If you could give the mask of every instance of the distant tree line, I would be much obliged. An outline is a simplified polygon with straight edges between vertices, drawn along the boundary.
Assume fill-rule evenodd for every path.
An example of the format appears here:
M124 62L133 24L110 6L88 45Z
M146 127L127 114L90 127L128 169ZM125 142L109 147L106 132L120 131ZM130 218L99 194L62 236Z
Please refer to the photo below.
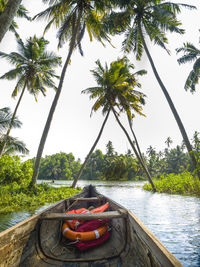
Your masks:
M119 180L123 181L128 180L142 180L146 179L144 171L134 154L129 150L124 154L120 154L116 152L111 141L110 140L106 146L106 152L105 154L99 149L93 152L84 169L80 179L85 180ZM191 158L186 151L184 143L173 148L171 148L172 141L169 136L165 142L167 147L162 151L157 152L152 146L149 146L143 157L148 168L152 176L158 178L162 175L171 173L178 174L186 170L193 173L194 168L191 162ZM72 153L67 154L62 152L46 156L41 160L41 166L39 174L39 179L46 180L73 180L77 175L81 167L81 163L80 159L76 159ZM195 131L192 141L194 153L200 154L200 142L199 133ZM32 158L32 163L35 161Z

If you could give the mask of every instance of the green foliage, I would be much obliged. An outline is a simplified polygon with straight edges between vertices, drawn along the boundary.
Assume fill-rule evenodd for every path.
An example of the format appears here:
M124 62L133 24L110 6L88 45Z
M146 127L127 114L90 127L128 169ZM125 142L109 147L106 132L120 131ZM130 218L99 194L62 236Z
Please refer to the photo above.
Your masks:
M16 152L18 152L24 154L28 154L29 150L27 149L25 144L17 138L15 138L6 134L11 126L11 124L13 128L20 128L22 124L18 119L17 117L13 118L13 114L8 106L0 109L0 156L1 154L1 153L5 155L10 155Z
M61 153L57 153L49 156L47 156L41 160L41 165L40 167L38 179L47 180L72 180L77 174L80 168L80 162L79 160L75 160L75 158L72 153L67 154L62 152Z
M2 156L0 159L0 184L9 184L15 182L22 185L28 184L30 182L32 174L32 165L31 161L21 162L21 161L20 157L16 156L5 155L7 156Z
M81 178L81 179L90 180L100 180L104 178L103 175L104 170L106 162L105 161L105 156L102 152L101 150L97 149L96 151L92 153L84 170L83 171Z
M34 188L30 189L27 185L25 186L18 185L16 182L11 183L11 184L0 187L0 214L5 213L22 210L34 210L48 203L53 203L58 201L69 197L80 192L80 189L74 189L66 187L54 188L49 185L44 183L39 185Z
M154 180L155 185L158 192L174 194L194 195L200 197L200 183L197 177L192 176L191 172L185 171L181 173L176 175L174 174L163 174L158 181ZM150 184L144 184L143 189L147 190L152 191L152 188Z
M184 43L184 46L178 49L176 49L177 53L182 52L183 52L183 56L182 56L178 59L178 63L181 64L194 62L193 67L188 76L184 87L186 91L189 90L190 90L191 93L194 93L196 90L196 86L198 85L200 76L200 49L196 48L193 44L189 43Z

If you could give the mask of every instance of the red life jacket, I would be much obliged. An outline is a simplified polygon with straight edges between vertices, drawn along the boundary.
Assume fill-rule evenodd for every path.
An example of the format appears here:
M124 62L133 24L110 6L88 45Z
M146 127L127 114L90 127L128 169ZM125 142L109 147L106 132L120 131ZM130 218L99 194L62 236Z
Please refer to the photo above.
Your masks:
M98 220L92 220L84 222L83 224L77 227L76 232L85 232L92 231L108 223L110 221L107 219L103 219L105 220L96 219Z
M80 250L83 251L88 249L94 247L98 246L103 243L110 237L110 233L107 231L106 233L97 239L89 241L83 242L79 242L74 245ZM105 220L93 220L85 222L76 229L77 232L83 232L92 231L108 223L110 221L107 219L103 219Z
M79 242L74 245L81 251L87 250L87 249L91 248L96 247L103 243L110 237L110 233L108 232L105 233L105 234L98 239L93 240L91 241L83 242Z

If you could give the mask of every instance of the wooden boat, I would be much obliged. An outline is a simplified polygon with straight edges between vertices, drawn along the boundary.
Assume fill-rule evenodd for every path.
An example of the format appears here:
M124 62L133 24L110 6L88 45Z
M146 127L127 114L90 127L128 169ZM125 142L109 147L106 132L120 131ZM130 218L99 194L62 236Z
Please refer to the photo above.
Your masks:
M40 213L33 216L6 230L0 234L0 267L12 266L35 267L47 267L51 266L62 267L131 267L157 267L161 266L166 267L181 267L182 265L146 227L142 223L134 214L109 198L97 192L95 188L91 185L84 188L81 193L59 202L53 206ZM107 241L99 246L86 251L79 252L73 245L66 245L63 241L61 230L63 223L66 219L81 219L90 220L98 217L102 219L106 217L110 219L110 229L111 227L110 237ZM103 213L93 214L64 214L65 211L71 209L87 208L91 205L97 207L109 201L109 210Z

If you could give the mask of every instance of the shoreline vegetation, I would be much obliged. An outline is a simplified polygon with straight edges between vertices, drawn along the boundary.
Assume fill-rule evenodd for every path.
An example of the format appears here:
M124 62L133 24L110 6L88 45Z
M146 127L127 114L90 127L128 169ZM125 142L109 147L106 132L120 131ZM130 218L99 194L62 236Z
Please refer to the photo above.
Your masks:
M62 152L46 156L41 160L41 166L39 176L39 180L47 181L32 187L30 186L33 170L34 158L24 161L22 157L7 155L0 157L0 214L23 210L35 210L49 203L53 203L69 197L81 191L81 188L74 189L70 187L57 187L51 186L55 183L49 183L48 181L57 181L61 180L73 182L79 171L82 165L80 159L76 160L72 153L67 154ZM150 171L158 193L162 193L186 195L200 197L200 183L197 178L191 164L190 158L184 150L184 146L177 146L171 149L168 144L164 151L157 152L151 145L143 156L147 166ZM141 167L136 157L129 150L124 154L118 154L115 150L110 140L107 145L105 154L99 149L92 153L90 158L82 173L81 180L123 181L143 181L147 180L144 171ZM196 148L196 152L199 156L200 139L196 138L194 144ZM145 183L143 190L153 191L150 183Z
M44 182L31 189L28 184L28 183L20 185L14 182L12 184L6 185L0 187L0 214L5 214L11 212L25 210L35 210L49 203L52 204L61 200L67 198L80 192L82 188L78 187L76 189L69 187L64 186L60 187L53 187L51 183ZM191 196L200 197L200 184L197 177L192 176L192 174L186 171L182 173L177 175L172 174L164 175L159 179L155 179L153 180L157 190L157 193L177 194L185 196ZM153 191L150 182L144 184L142 190Z
M193 196L200 197L200 183L198 179L198 177L194 177L192 174L187 171L183 171L185 172L176 175L174 174L166 174L168 175L163 174L158 181L155 179L153 180L157 190L157 193L179 194L181 195L188 196ZM142 189L149 191L153 191L151 184L147 184L146 182Z
M52 204L61 200L67 198L76 194L80 192L81 188L74 189L67 187L60 187L56 188L49 185L50 184L43 183L36 186L35 188L31 189L26 185L24 186L19 185L15 182L5 186L1 186L0 193L0 214L3 214L16 211L26 210L33 211L49 203Z

